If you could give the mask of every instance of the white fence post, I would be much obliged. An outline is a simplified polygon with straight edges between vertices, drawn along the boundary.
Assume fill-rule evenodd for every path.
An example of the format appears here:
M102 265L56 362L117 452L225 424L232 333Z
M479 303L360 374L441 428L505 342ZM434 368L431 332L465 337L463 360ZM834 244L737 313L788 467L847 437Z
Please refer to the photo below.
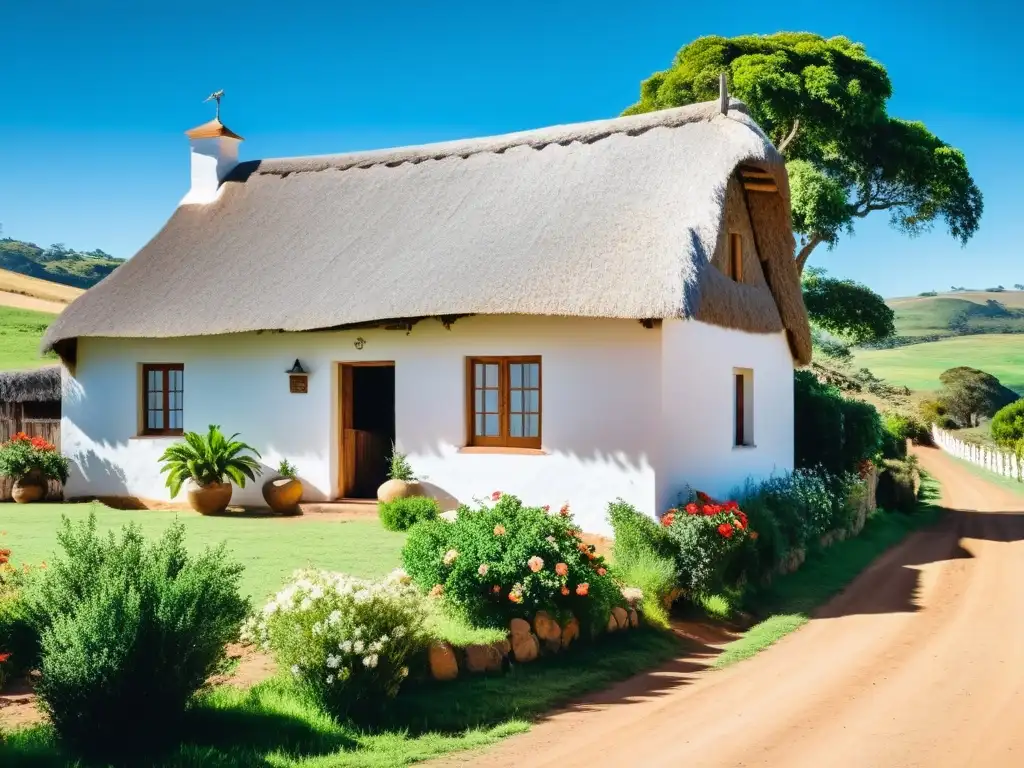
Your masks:
M954 436L947 431L939 428L936 424L932 424L932 431L933 442L943 450L957 457L979 466L995 474L1013 479L1019 482L1024 482L1024 463L1013 453L964 441Z

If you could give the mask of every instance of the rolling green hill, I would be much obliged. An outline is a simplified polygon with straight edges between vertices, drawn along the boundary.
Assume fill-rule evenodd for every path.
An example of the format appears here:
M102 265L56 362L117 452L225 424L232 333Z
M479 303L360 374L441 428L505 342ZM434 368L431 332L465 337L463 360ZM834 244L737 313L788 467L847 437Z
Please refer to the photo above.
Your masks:
M104 278L124 261L97 249L89 252L80 252L69 249L58 243L45 249L33 243L6 238L0 240L0 268L24 275L79 288L87 289Z
M51 314L24 309L0 306L0 370L24 369L37 367L55 362L57 357L51 354L44 357L40 355L39 348L42 337L46 329L56 316Z
M898 337L943 336L957 336L975 333L1024 333L1024 291L1004 291L998 292L966 291L938 295L891 299L886 302L896 313L896 331Z

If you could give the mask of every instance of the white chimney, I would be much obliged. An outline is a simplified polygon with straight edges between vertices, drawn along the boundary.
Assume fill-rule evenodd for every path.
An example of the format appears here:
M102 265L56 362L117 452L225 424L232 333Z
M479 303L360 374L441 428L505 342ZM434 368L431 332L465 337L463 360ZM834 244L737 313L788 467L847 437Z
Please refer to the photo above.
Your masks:
M212 120L186 132L191 144L191 188L180 204L204 204L212 202L216 199L222 181L238 163L238 148L243 138L226 127L219 119L220 107L220 99L223 95L223 91L218 91L206 100L217 100L217 116Z

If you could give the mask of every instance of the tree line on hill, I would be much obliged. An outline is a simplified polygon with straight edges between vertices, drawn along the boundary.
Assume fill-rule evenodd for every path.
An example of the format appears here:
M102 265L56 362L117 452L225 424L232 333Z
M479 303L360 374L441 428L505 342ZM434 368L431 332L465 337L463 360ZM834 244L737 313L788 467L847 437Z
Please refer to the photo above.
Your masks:
M44 248L33 243L3 237L0 241L0 268L27 276L84 289L88 289L107 276L124 261L97 249L90 251L75 251L60 243Z

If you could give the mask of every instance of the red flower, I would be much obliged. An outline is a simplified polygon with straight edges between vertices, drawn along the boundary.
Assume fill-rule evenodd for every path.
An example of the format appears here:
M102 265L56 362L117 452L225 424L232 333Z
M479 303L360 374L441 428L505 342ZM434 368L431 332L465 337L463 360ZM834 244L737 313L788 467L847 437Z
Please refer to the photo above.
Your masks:
M737 510L735 513L745 529L748 525L748 519L746 515L741 511Z
M570 507L568 502L561 507L560 511L560 515L564 517L568 517L570 513Z
M576 586L576 594L580 596L587 596L589 589L589 583L582 583Z
M705 504L702 509L703 515L708 516L712 516L716 514L715 507L709 504Z
M732 537L734 532L733 526L727 523L724 523L718 526L718 531L723 537L728 539Z
M694 515L698 514L699 510L698 506L694 503L688 503L685 508L686 513L690 515Z
M738 511L739 507L738 502L734 501L727 501L723 508L727 511Z
M756 531L750 531L749 535L752 540L757 540L759 535Z
M570 594L570 590L566 586L562 586L560 591L563 596L567 596Z
M674 523L675 515L674 511L670 511L661 517L661 524L666 527L669 527Z
M501 589L500 585L495 584L492 588L492 593L496 594L500 594Z
M589 554L589 550L588 545L583 542L579 542L577 546L580 552L585 554Z
M11 656L11 653L7 652L9 653L0 653L0 664L7 662Z
M542 509L546 512L550 512L550 506L548 505L543 505Z
M743 530L744 526L741 522L737 520L733 524L736 530Z
M494 491L491 495L491 500L494 501L498 501L501 497L503 492L499 491Z

